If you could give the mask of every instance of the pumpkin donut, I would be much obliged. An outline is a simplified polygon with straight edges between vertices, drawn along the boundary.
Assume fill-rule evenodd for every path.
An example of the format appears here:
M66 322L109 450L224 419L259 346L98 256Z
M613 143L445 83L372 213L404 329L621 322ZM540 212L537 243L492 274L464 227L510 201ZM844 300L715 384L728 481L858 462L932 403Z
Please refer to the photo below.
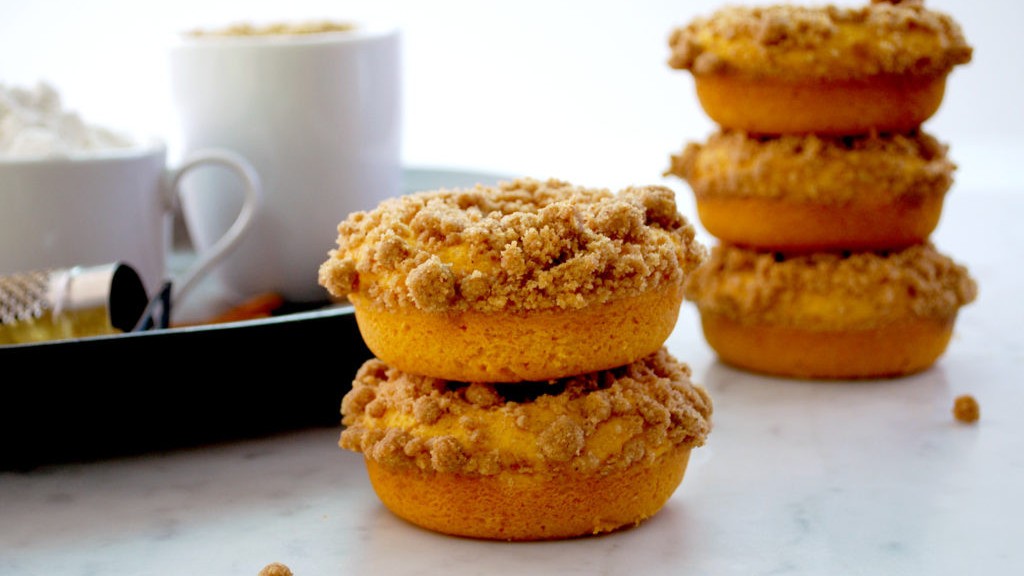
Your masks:
M340 223L337 245L320 268L319 281L334 297L350 299L364 341L377 358L406 372L450 380L501 382L552 379L624 365L657 351L673 330L682 300L684 279L706 256L706 249L696 241L694 227L678 212L673 190L660 186L632 187L615 194L605 189L584 188L561 181L522 178L493 186L425 191L385 201L372 211L354 213Z
M861 136L830 137L815 135L754 136L740 131L725 130L714 133L703 143L689 142L680 155L674 155L667 173L685 180L695 194L698 216L708 232L723 242L759 249L790 252L891 249L901 248L926 241L939 223L945 196L952 184L955 166L947 157L947 146L921 131L892 135L872 133Z
M750 371L795 378L850 379L900 377L927 369L945 352L960 308L976 299L977 287L967 270L926 243L897 251L845 253L814 253L791 256L776 252L762 252L721 244L713 248L710 259L687 281L687 297L697 304L706 340L722 361Z
M703 445L711 427L712 401L704 389L690 381L690 368L662 349L627 366L550 381L506 384L453 382L407 373L374 358L364 363L342 403L343 429L339 441L340 448L363 453L371 484L385 506L398 516L423 528L455 536L512 541L562 539L601 533L634 526L658 512L681 483L693 448Z
M808 133L843 135L870 132L905 132L916 128L937 111L944 97L946 78L955 66L970 62L973 51L956 22L946 14L924 8L924 1L875 1L860 7L777 5L726 7L671 31L669 67L692 72L699 101L708 116L721 126L760 134Z

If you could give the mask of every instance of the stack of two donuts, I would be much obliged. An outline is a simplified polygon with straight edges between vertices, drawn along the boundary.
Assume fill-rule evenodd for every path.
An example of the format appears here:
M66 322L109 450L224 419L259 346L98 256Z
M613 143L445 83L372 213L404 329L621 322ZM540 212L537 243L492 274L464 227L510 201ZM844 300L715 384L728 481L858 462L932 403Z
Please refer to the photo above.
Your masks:
M686 293L699 307L705 338L723 361L753 371L789 377L854 379L904 376L928 368L945 352L959 308L975 299L977 287L964 268L936 250L930 238L939 221L955 167L946 155L949 148L921 128L942 104L948 74L973 56L958 25L948 15L926 9L921 1L875 2L859 7L773 5L761 7L728 7L672 31L670 67L691 72L701 106L720 128L703 143L688 143L666 173L684 179L694 191L700 222L719 242L707 264L690 280Z
M318 280L333 296L351 301L362 337L375 356L363 365L342 402L341 448L363 453L372 486L388 510L420 527L455 536L504 540L545 540L591 535L635 525L659 511L682 481L691 449L702 445L710 431L712 402L704 388L691 382L689 367L669 354L663 345L676 324L686 278L707 258L691 224L677 212L674 193L666 187L633 187L618 192L574 186L563 181L522 178L491 186L423 191L387 200L373 210L352 214L339 224L337 246L321 266Z

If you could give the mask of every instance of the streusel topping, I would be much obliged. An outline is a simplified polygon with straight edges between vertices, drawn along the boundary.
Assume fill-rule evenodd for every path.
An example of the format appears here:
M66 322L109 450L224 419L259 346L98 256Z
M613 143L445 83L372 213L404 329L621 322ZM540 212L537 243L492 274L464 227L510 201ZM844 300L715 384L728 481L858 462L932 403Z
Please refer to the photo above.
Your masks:
M960 308L977 298L977 286L964 267L938 251L929 243L894 252L833 253L826 252L787 256L780 253L755 251L722 244L712 250L710 259L687 280L687 296L701 309L726 316L742 323L766 323L816 329L872 328L895 320L913 318L950 320L955 318Z
M320 268L319 281L332 295L341 299L356 292L388 308L412 306L428 312L467 311L498 312L580 308L638 294L668 285L678 285L707 256L704 247L695 240L695 228L678 211L673 190L660 186L631 187L614 194L606 189L578 187L562 181L523 178L491 186L418 192L385 201L372 211L354 213L339 224L337 246Z
M674 446L701 447L711 430L712 401L704 388L690 382L691 368L675 359L664 348L649 357L620 368L545 382L504 384L450 382L402 372L372 358L362 366L342 404L343 428L338 445L388 466L406 466L441 472L492 475L505 471L528 473L570 469L588 474L624 469L639 461L649 462Z
M783 4L764 6L728 6L673 30L669 39L671 54L668 63L671 68L690 71L695 74L736 73L758 76L846 79L895 74L938 75L948 73L954 66L970 62L973 50L966 41L959 25L947 14L926 9L923 2L873 2L862 7L810 6Z
M947 146L928 134L920 131L906 134L872 134L844 137L829 137L812 134L759 137L739 131L724 130L714 133L704 143L688 142L681 154L671 156L671 166L667 172L686 181L697 197L744 197L779 198L841 204L859 198L881 198L914 202L927 197L945 194L951 186L956 165L947 158Z

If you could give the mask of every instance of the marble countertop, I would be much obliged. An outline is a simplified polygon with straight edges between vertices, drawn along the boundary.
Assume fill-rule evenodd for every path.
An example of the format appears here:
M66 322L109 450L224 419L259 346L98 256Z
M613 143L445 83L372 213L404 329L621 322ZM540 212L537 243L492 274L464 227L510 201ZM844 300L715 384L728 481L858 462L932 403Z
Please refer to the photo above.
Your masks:
M1019 413L1024 401L1023 275L1018 267L1024 259L1024 191L991 193L957 189L950 195L935 241L938 248L967 265L980 284L980 298L962 311L948 352L928 372L897 380L861 382L796 381L751 375L719 364L702 339L696 310L686 305L668 345L673 354L692 365L695 380L706 385L716 404L714 431L705 446L695 451L682 485L659 514L636 528L598 537L543 543L484 542L443 536L410 526L384 510L370 488L360 456L338 449L336 428L298 430L270 437L87 463L51 465L27 471L0 473L0 574L7 576L198 574L214 576L255 576L266 563L282 562L298 576L337 574L690 574L899 575L1008 574L1024 571L1019 520L1024 514L1024 422ZM950 415L954 397L972 393L981 405L981 420L972 426L958 422Z

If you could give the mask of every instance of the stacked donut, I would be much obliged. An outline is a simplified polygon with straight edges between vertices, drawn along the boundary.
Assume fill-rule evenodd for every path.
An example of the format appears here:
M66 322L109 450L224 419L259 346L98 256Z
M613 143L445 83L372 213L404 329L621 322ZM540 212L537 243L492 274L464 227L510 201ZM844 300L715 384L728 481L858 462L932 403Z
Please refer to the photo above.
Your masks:
M320 268L319 282L335 297L351 301L362 337L375 356L363 365L342 402L341 448L363 453L372 487L391 512L421 527L457 536L509 540L559 539L610 531L636 524L658 512L682 481L691 449L702 445L709 433L712 402L704 389L690 381L690 370L663 347L676 322L687 277L706 259L706 249L696 241L694 227L678 213L673 192L666 187L633 187L617 192L525 178L488 186L424 191L387 200L371 211L353 213L339 224L337 246Z
M697 303L706 340L723 361L752 371L802 378L869 378L902 376L926 369L946 350L959 309L976 297L976 286L964 267L938 252L929 238L939 220L955 166L947 157L947 147L921 128L940 106L949 72L973 56L958 25L947 15L926 9L921 1L875 2L859 7L777 5L725 8L672 31L670 67L691 72L701 106L719 128L703 143L688 143L665 174L683 178L694 192L700 221L718 241L708 262L688 282L687 297Z

